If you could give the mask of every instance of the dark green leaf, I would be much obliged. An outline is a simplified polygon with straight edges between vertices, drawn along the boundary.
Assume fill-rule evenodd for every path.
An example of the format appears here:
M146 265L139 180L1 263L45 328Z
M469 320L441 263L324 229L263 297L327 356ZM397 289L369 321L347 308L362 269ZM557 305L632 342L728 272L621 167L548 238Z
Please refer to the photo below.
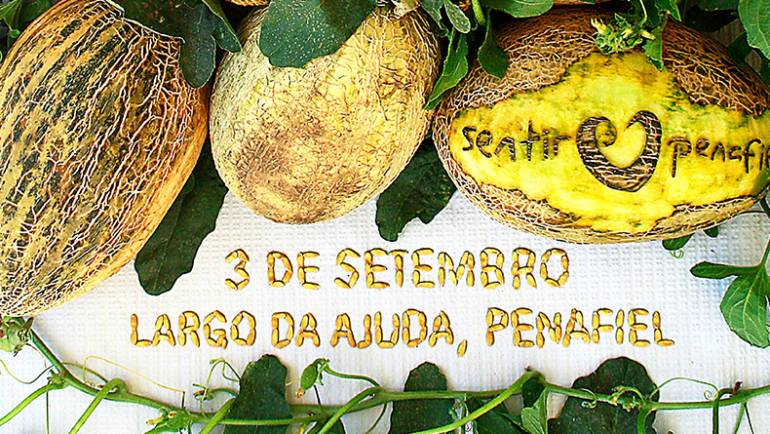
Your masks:
M679 10L678 5L676 0L654 0L654 5L658 12L664 14L668 14L677 21L681 21L681 15Z
M148 294L158 295L170 290L178 277L191 271L197 251L202 241L213 229L227 189L218 176L214 166L208 141L204 145L197 163L189 179L156 230L143 247L136 257L135 266L141 285Z
M510 415L504 405L505 404L501 404L476 419L476 428L479 434L527 434L523 430L513 423L512 418L506 415ZM468 402L468 409L472 412L483 406L487 402L477 399L470 399Z
M530 434L546 434L548 430L547 405L547 393L543 390L540 395L533 405L523 408L521 412L521 416L523 428Z
M738 13L747 35L748 44L753 47L758 49L763 53L765 57L770 57L770 0L740 0L738 7Z
M691 27L701 32L714 32L724 27L728 24L734 21L737 17L737 13L734 11L705 11L697 7L689 8L686 18L686 24Z
M701 262L692 267L690 271L695 277L714 279L721 279L732 276L740 276L748 273L752 273L757 267L746 267L736 266L706 262Z
M661 27L657 27L649 31L655 38L646 40L643 46L643 49L650 61L658 70L663 71L664 68L662 56L662 40ZM665 247L665 240L664 245Z
M444 60L442 72L435 84L426 104L426 109L431 109L436 107L439 103L444 93L458 84L461 79L468 73L468 63L467 59L468 51L468 43L465 34L458 33L453 29L450 35L450 43L447 55Z
M219 0L201 0L218 19L212 19L215 25L212 34L217 44L227 51L234 52L240 51L241 47L236 34L223 10Z
M537 401L541 396L545 388L544 377L540 374L529 379L522 387L522 395L523 405L526 407L533 407Z
M730 329L737 334L744 340L752 345L764 348L770 346L770 334L767 323L767 298L770 294L770 281L763 266L755 268L753 273L746 273L738 276L729 286L719 306Z
M625 411L621 406L615 406L604 403L597 403L595 407L583 407L585 400L571 397L565 403L558 418L550 420L548 427L550 434L607 434L636 433L636 420L639 414L638 410ZM615 387L622 386L634 387L647 396L656 388L643 365L628 358L622 357L605 361L599 366L596 371L585 377L578 378L572 385L572 389L586 389L597 393L612 394ZM650 434L656 433L652 426L655 416L652 412L645 421L645 433ZM659 394L655 393L651 398L657 402Z
M238 395L228 412L226 418L252 419L256 420L292 418L290 409L285 397L285 389L287 370L274 355L264 355L258 361L249 363L240 379L240 387ZM286 432L288 425L276 426L239 426L229 425L225 427L224 434L281 434Z
M738 8L739 0L702 0L697 3L699 8L705 11L730 10L734 10Z
M746 59L753 50L748 44L747 37L746 33L742 33L734 39L735 40L728 45L727 50L731 57L734 62L739 65L744 66L746 65Z
M0 61L1 61L15 40L26 27L30 23L38 16L51 6L48 0L12 0L4 3L0 2Z
M183 38L183 42L180 51L179 63L185 80L192 86L197 88L205 85L213 73L216 60L216 44L231 52L239 51L241 47L233 30L221 9L220 0L211 0L190 4L183 0L147 0L143 1L115 0L116 4L123 9L126 19L140 24L166 35Z
M666 250L673 251L682 249L689 241L693 235L691 234L678 238L665 240L662 242L663 246Z
M447 16L455 29L462 33L468 33L471 29L471 24L469 19L458 5L454 3L450 0L444 0L444 3L443 3Z
M377 4L376 0L272 0L262 22L259 46L262 53L269 58L271 64L280 67L302 67L312 59L333 53L352 35L375 8Z
M521 18L537 16L549 11L553 5L553 0L481 0L481 4L493 9L502 11L516 18Z
M719 232L719 226L714 226L714 227L707 229L704 231L706 235L712 238L716 238L718 236Z
M390 434L409 433L442 426L452 422L451 412L452 408L452 399L417 399L394 402L391 418ZM447 390L447 384L445 376L440 372L437 366L431 363L425 362L410 372L403 391L426 391Z
M421 7L425 10L442 33L441 37L442 36L446 35L448 29L443 22L442 18L441 11L443 4L443 0L422 0Z
M417 217L424 223L429 223L447 204L456 189L443 167L431 140L426 140L420 147L406 168L401 172L396 180L380 195L377 201L377 208L375 220L381 237L389 241L396 241L400 232L408 222Z
M478 51L478 60L482 68L488 73L498 78L502 78L507 70L509 61L507 53L498 45L491 23L491 19L487 15L486 24L486 29L484 41Z

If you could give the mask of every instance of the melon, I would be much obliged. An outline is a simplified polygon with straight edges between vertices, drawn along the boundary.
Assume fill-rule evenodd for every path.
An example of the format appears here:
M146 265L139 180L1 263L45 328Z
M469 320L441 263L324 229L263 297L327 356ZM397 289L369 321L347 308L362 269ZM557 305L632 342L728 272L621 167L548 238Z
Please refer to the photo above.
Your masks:
M177 62L180 42L125 21L120 10L104 0L65 0L58 2L29 26L9 51L0 68L0 225L0 314L7 316L33 315L88 291L116 272L134 256L157 227L193 169L207 132L207 89L194 89L184 82Z
M619 54L602 55L595 46L592 19L610 20L613 14L598 7L558 8L540 17L503 23L495 32L510 61L504 78L491 77L476 63L463 81L440 102L432 133L442 162L456 185L471 202L493 218L514 228L565 241L600 243L673 238L710 228L752 206L767 190L770 177L770 90L752 70L735 65L721 44L670 19L662 33L663 71L658 70L639 48Z
M406 165L428 130L432 112L422 109L440 69L440 47L425 18L415 11L398 18L392 8L380 7L373 12L335 53L312 60L302 68L275 68L260 51L258 44L264 10L255 10L246 17L239 30L242 52L226 54L218 69L211 102L210 131L214 161L223 181L239 200L256 213L275 221L289 223L311 223L344 215L384 190Z

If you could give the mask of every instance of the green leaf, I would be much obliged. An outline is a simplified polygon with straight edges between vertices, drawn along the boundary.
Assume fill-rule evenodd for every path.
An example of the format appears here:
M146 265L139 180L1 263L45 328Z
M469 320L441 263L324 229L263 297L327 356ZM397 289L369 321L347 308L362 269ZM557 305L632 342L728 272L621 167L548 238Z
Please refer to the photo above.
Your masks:
M523 408L521 412L521 416L523 428L530 434L548 434L547 403L547 395L546 391L542 391L540 395L533 405Z
M216 219L223 202L227 189L218 176L215 169L208 140L204 145L197 163L190 177L156 230L136 256L135 267L141 284L147 294L158 295L170 290L178 277L191 271L197 251L204 238L215 228Z
M5 3L0 3L0 59L1 61L15 40L26 27L38 16L50 7L49 0L12 0Z
M468 33L471 29L471 24L469 19L459 6L450 0L444 0L443 5L447 15L454 28L458 31L462 33Z
M240 387L238 395L228 412L226 418L250 419L254 420L291 418L291 411L285 397L285 389L287 370L274 355L264 355L258 361L249 363L240 379ZM288 425L274 426L243 426L227 425L224 430L224 434L285 434Z
M729 286L722 300L720 307L725 320L732 331L744 340L752 345L763 348L770 346L770 334L767 323L767 298L770 294L770 281L763 266L757 266L752 273L745 273L738 276Z
M712 279L721 279L732 276L741 276L752 272L757 267L748 267L736 266L706 262L701 262L692 267L690 271L696 277Z
M582 399L570 397L565 403L558 418L549 420L548 430L552 434L605 434L636 433L636 420L640 410L627 411L620 406L615 406L604 403L598 403L594 406L584 407L583 403L588 401ZM650 378L644 366L628 358L622 357L604 361L592 374L577 379L572 385L572 389L586 389L597 393L610 394L614 393L614 389L619 386L634 387L645 395L651 394L656 387ZM645 433L654 434L655 430L651 427L655 418L655 413L651 413L645 421ZM653 401L658 401L659 395L657 391L652 397Z
M503 404L501 404L479 417L475 421L478 434L527 434L523 430L513 423L511 414L507 410ZM483 401L475 398L469 400L467 404L469 411L473 412L484 405L488 401Z
M719 226L715 226L711 228L705 230L704 233L711 238L715 238L718 236L719 232Z
M451 412L452 408L452 399L416 399L394 402L391 417L391 424L389 433L394 434L409 433L442 426L452 422ZM446 379L437 366L429 362L425 362L410 372L405 384L404 391L426 391L447 390L447 384Z
M747 39L746 33L742 33L734 39L727 48L728 53L734 62L738 65L745 66L746 64L746 59L753 50L749 45Z
M216 61L216 45L219 44L222 48L232 52L240 51L241 47L233 30L222 11L219 0L207 0L203 3L199 2L190 4L183 0L146 0L142 1L126 0L113 0L115 4L124 11L125 18L165 35L182 38L183 42L179 53L179 63L185 80L192 86L198 88L206 84L213 73Z
M302 67L312 59L336 52L377 6L377 0L272 0L262 22L259 46L262 53L269 58L271 64L280 67Z
M423 0L421 3L421 7L426 11L438 28L442 34L440 35L445 36L448 30L444 23L442 19L441 11L443 4L443 0Z
M683 248L689 241L692 237L693 233L679 238L665 240L662 242L663 246L666 250L673 251L679 250Z
M537 16L549 11L553 5L553 0L481 0L481 4L493 9L502 11L516 18L523 18Z
M468 73L468 63L467 59L468 51L468 43L465 34L457 33L453 29L450 34L450 43L446 58L444 59L442 72L435 84L426 104L425 108L429 110L435 108L439 103L444 93L457 85L462 78Z
M740 0L738 7L739 16L747 35L748 44L753 47L759 49L765 57L770 57L770 0Z
M657 27L649 31L655 38L646 40L643 46L644 51L650 61L659 71L663 71L664 68L662 56L662 31L661 27Z
M677 21L681 21L681 15L679 10L678 5L676 0L654 0L655 7L659 13L668 14ZM662 22L661 25L665 24L665 22Z
M499 46L491 24L491 19L487 15L485 37L483 42L478 51L477 58L482 68L489 74L498 78L502 78L505 74L507 70L509 62L509 58L506 52Z
M739 0L702 0L697 3L699 8L705 11L730 10L734 10L738 8Z
M429 223L447 204L456 189L441 163L432 141L427 139L420 147L406 168L400 173L398 177L377 199L377 208L375 220L382 238L389 241L396 241L401 231L408 222L415 218L419 218L425 224Z
M690 27L701 32L715 32L734 21L737 17L737 12L729 10L713 11L705 11L697 7L695 7L688 10L685 23Z

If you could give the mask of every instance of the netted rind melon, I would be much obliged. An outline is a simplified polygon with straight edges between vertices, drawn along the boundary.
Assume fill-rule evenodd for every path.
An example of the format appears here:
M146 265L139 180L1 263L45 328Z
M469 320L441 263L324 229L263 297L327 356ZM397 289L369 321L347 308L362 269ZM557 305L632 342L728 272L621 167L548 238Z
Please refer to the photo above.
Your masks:
M62 0L37 19L15 43L0 67L0 198L0 314L7 316L31 315L61 303L92 288L116 272L134 256L157 227L193 169L206 135L207 91L193 89L184 82L177 62L180 42L124 21L118 8L103 0Z
M302 68L275 68L257 47L263 10L251 12L239 29L243 51L226 55L218 70L211 103L210 130L214 160L222 179L235 196L256 213L275 221L291 223L309 223L338 217L354 209L386 188L406 165L427 131L432 113L422 109L439 71L440 57L438 42L422 14L412 12L398 19L391 8L377 8L336 53L314 59Z
M591 18L611 19L611 13L597 7L557 8L540 17L506 23L496 30L500 44L509 56L509 69L502 80L485 74L477 62L466 77L439 105L432 132L441 160L458 188L478 207L498 221L518 229L566 241L599 243L674 238L713 226L750 207L767 191L770 161L770 90L752 70L734 64L721 44L669 19L662 38L665 71L659 72L639 49L606 57L597 52Z

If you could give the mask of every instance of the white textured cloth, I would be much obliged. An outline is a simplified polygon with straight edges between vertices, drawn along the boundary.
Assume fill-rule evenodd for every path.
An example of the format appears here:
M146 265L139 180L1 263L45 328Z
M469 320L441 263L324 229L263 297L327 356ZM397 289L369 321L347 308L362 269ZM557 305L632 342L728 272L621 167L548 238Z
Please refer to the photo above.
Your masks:
M748 265L759 261L770 229L767 218L759 214L742 215L723 226L717 240L697 233L679 259L663 249L660 242L602 246L566 244L512 230L490 220L458 193L429 226L411 221L396 243L385 242L376 234L374 200L341 219L307 226L280 225L256 216L228 194L215 231L203 242L192 272L180 278L171 292L155 298L144 293L131 264L87 295L36 317L36 329L62 359L80 363L91 354L115 361L168 386L186 390L185 404L197 410L192 383L204 383L211 359L224 357L240 370L264 353L276 354L289 369L287 395L293 397L302 368L318 357L329 358L337 371L370 375L388 388L400 390L410 369L427 360L440 365L452 389L480 390L506 387L530 365L561 386L591 372L605 359L625 355L644 364L657 385L674 376L694 377L726 388L742 380L744 388L770 384L770 351L753 348L729 331L718 308L728 282L697 279L688 270L702 260ZM613 331L602 333L599 345L573 338L569 347L553 343L547 335L543 348L514 347L512 327L496 333L494 346L486 345L486 310L493 306L509 312L526 306L535 314L521 316L521 322L534 324L536 313L561 314L564 328L573 308L583 312L586 327L591 330L591 314L599 308L612 309L613 315L601 318L603 323L613 324L618 309L626 314L624 343L616 344ZM334 348L330 344L337 314L349 314L356 340L364 340L363 315L382 311L384 334L390 335L392 315L410 308L426 312L428 330L441 310L450 318L454 344L441 340L432 348L427 341L412 349L400 342L394 348L383 349L374 344L364 349L352 349L344 338ZM131 314L137 314L139 338L151 340L158 315L168 314L174 334L179 335L178 316L185 311L195 311L201 319L216 309L227 317L228 324L211 323L228 331L228 348L213 348L203 340L200 347L167 343L141 348L131 345ZM448 284L444 287L414 288L410 253L419 248L433 248L434 254L422 256L433 269L423 276L437 283L438 252L447 252L457 264L465 249L475 254L475 286ZM153 410L125 404L102 403L82 432L134 433L148 430L147 420L158 416ZM297 329L304 313L313 312L321 343L316 348L308 338L301 348L294 342L281 349L271 344L271 314L283 311L291 313ZM52 433L68 431L92 398L70 389L50 393ZM388 289L367 289L363 253L377 247L390 251L404 248L404 287L396 287L393 257L377 256L374 261L388 267L376 277L391 284ZM707 411L659 412L655 426L659 432L692 433L710 432L711 413ZM181 395L161 388L125 370L92 358L87 365L107 376L124 378L132 391L179 404ZM649 315L638 318L650 328L639 332L639 338L653 341L652 312L659 311L664 338L674 340L674 346L635 347L629 343L628 311L633 308L648 309ZM563 249L569 257L569 276L562 288L551 287L538 275L542 253L553 247ZM479 253L488 246L504 252L504 284L494 289L483 289L480 279ZM536 252L536 290L525 281L515 291L511 281L512 251L520 246ZM45 402L42 397L0 432L45 432ZM277 250L290 257L295 270L289 284L282 288L268 286L267 254ZM230 320L243 309L256 317L256 342L251 346L238 346L229 336ZM27 348L18 356L0 355L15 375L25 379L33 378L44 366L35 352ZM0 414L5 412L42 383L30 386L15 383L4 371L0 376ZM340 404L362 388L363 384L328 378L320 393L325 404ZM334 284L334 277L349 277L336 265L337 254L349 247L363 256L346 260L361 273L353 289L343 289ZM240 247L251 257L245 268L251 280L240 292L231 290L224 279L241 280L225 257ZM679 381L662 389L661 400L703 400L704 386ZM748 405L756 432L770 432L770 399L760 397ZM302 288L297 279L297 252L318 252L306 262L321 268L307 277L321 286L316 290ZM363 432L376 417L376 410L344 418L348 432ZM731 431L738 407L722 410L722 432ZM554 417L563 400L551 398L549 415ZM556 254L548 262L550 273L561 272ZM467 354L458 358L458 345L467 339ZM536 331L524 331L521 338L535 341ZM375 432L387 431L386 417ZM227 383L216 375L216 384ZM309 393L305 402L315 401Z

